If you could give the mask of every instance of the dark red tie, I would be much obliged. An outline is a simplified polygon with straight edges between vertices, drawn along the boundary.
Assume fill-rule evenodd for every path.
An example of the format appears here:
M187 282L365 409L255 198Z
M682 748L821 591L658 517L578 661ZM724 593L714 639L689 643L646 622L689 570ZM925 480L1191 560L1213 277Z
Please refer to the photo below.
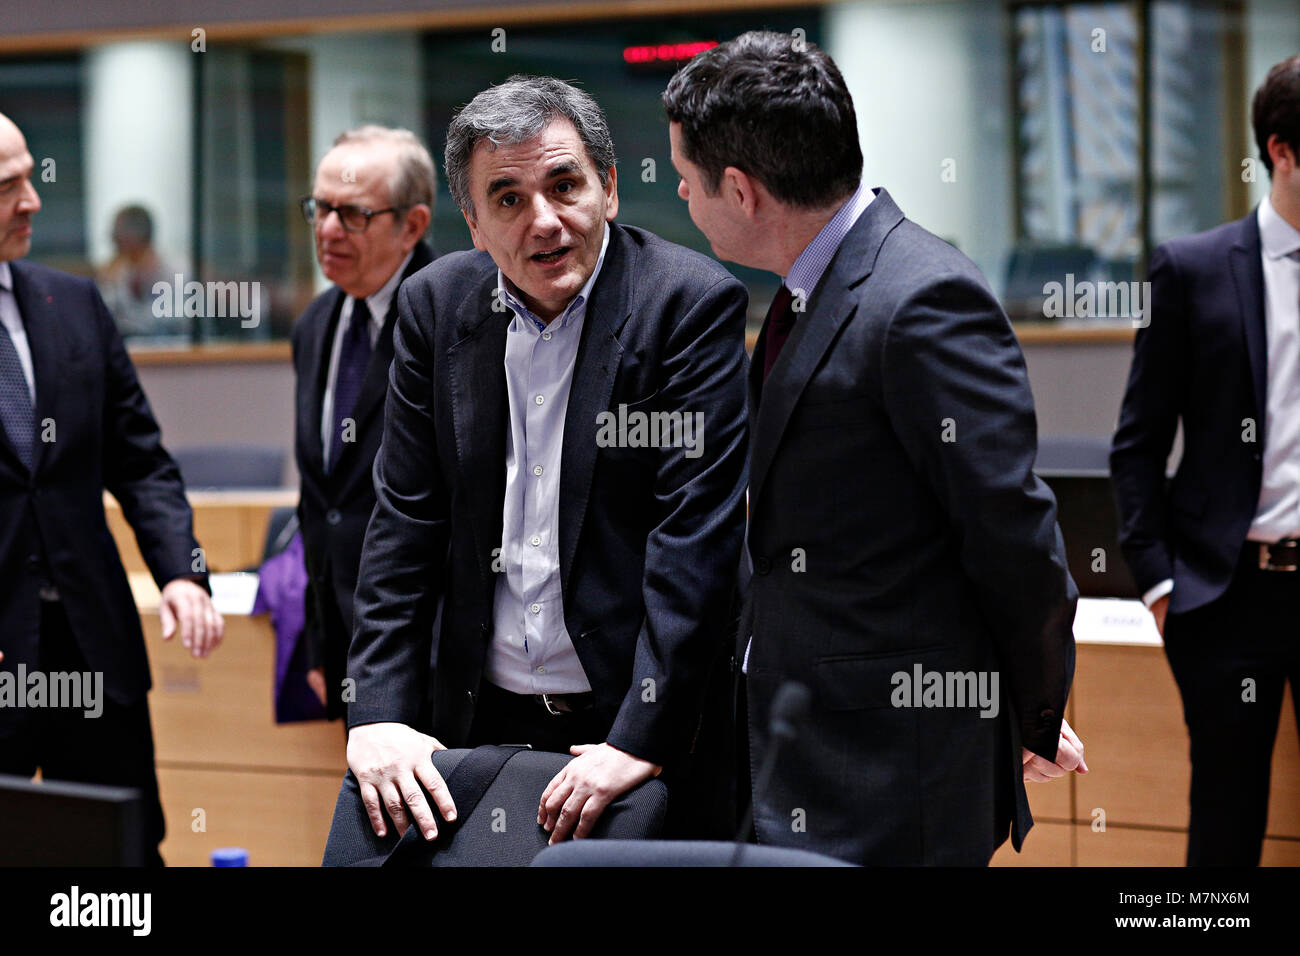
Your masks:
M792 308L793 296L783 283L769 308L765 322L764 370L763 379L765 383L773 367L795 324L796 316Z

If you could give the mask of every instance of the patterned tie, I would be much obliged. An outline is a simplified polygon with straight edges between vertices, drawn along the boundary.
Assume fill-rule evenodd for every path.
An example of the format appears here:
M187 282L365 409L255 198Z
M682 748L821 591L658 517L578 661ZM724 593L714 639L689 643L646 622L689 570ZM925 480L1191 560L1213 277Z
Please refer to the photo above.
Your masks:
M334 424L332 441L327 463L327 470L332 469L338 459L343 448L345 418L350 418L361 390L372 349L370 334L371 313L363 299L355 299L349 325L343 338L336 375L334 395Z
M770 305L765 323L766 331L764 354L764 368L763 381L767 380L781 350L795 325L796 316L792 308L793 298L790 291L783 283Z
M0 419L6 432L20 459L29 472L33 468L35 431L34 413L27 382L20 359L7 328L0 322Z

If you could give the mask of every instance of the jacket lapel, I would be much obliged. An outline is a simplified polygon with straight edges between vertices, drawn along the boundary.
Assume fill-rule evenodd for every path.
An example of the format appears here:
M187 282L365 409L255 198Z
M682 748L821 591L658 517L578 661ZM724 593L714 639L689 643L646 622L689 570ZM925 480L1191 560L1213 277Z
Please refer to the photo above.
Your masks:
M456 311L457 340L447 352L448 372L456 453L478 547L479 567L485 586L493 587L492 552L502 544L508 399L504 363L506 332L514 313L494 310L496 275L495 268L485 280L475 283Z
M902 212L882 188L845 237L809 301L808 312L800 318L777 359L766 383L762 383L751 454L750 514L757 509L766 476L796 403L843 325L856 309L857 300L851 291L870 275L880 248L889 232L904 220ZM751 397L760 395L762 360L755 360L751 369ZM760 357L761 341L754 351Z
M393 330L398 314L399 288L393 295L383 326L368 364L366 374L352 414L358 434L365 428L370 418L382 407L387 391L389 371L393 358ZM416 246L401 279L403 283L432 260L432 254L427 244L421 241ZM340 458L341 463L358 453L353 445L344 448ZM334 472L343 473L346 469L337 467Z
M564 599L568 607L572 567L585 516L597 454L596 440L596 416L608 408L624 350L618 337L631 313L631 288L636 272L636 248L619 226L610 222L611 235L602 269L593 286L586 308L566 412L561 463L559 510L559 534L561 577Z
M306 367L312 370L312 383L301 413L307 417L299 426L299 433L302 437L301 455L305 464L309 465L315 474L324 475L324 453L320 436L324 393L327 382L329 361L334 332L345 296L340 288L335 287L317 315L307 346L309 350Z
M1242 221L1242 229L1237 241L1230 250L1229 261L1237 296L1252 376L1256 406L1259 440L1262 444L1267 405L1267 343L1263 297L1263 274L1257 212L1253 212Z

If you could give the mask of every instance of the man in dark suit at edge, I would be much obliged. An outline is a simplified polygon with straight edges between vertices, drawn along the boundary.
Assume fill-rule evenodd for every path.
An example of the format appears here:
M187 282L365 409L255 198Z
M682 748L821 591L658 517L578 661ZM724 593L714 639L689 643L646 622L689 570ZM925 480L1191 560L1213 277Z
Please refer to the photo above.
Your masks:
M21 260L31 248L31 218L42 206L30 179L34 163L19 127L0 114L0 433L0 656L0 671L44 674L48 688L73 675L102 682L102 698L91 709L53 700L35 708L0 706L0 773L57 780L138 788L143 800L140 859L149 866L163 864L157 848L166 831L154 764L154 749L147 697L151 679L139 614L106 519L102 495L106 488L118 501L161 594L159 609L164 640L178 634L195 657L204 657L220 643L225 624L209 598L206 564L192 532L192 514L176 464L162 446L159 429L114 322L93 282Z
M761 332L750 370L753 421L748 548L754 569L737 653L744 671L753 764L767 752L769 715L777 688L791 679L811 689L811 711L798 738L782 751L769 791L754 802L758 841L814 850L864 864L985 864L1010 830L1017 850L1032 822L1022 783L1085 769L1079 742L1062 719L1075 661L1072 628L1077 592L1068 574L1052 493L1033 475L1037 428L1024 363L1009 322L974 265L952 247L906 219L885 190L863 186L855 112L841 74L823 51L785 35L755 31L698 55L673 78L664 94L673 160L692 218L721 258L780 274L785 279ZM931 701L909 682L933 673L952 694Z
M349 707L349 766L325 862L341 862L392 845L386 813L399 832L413 819L427 837L437 832L422 786L447 820L456 810L428 757L439 747L519 742L577 755L539 797L538 821L558 840L585 836L612 799L665 768L666 784L693 748L712 666L723 656L743 532L747 420L744 390L744 287L716 263L637 228L619 226L615 157L605 118L592 97L557 79L518 76L475 97L451 123L446 150L448 181L479 251L446 255L403 285L381 451L374 467L378 503L365 538L348 672L357 683L357 701ZM656 444L635 437L635 421L673 413L704 426L693 438L682 429ZM342 835L363 801L375 839L360 849ZM441 601L440 634L431 641L430 626ZM609 428L621 414L631 427Z
M423 238L429 227L436 192L435 171L429 152L411 131L366 125L340 135L318 165L311 195L302 201L304 215L313 228L317 261L334 287L317 296L294 325L292 342L296 382L296 460L301 482L298 512L308 573L305 636L310 682L332 718L344 717L348 693L343 681L353 621L353 602L364 532L375 503L371 470L380 442L400 283L432 261L432 251Z
M1149 322L1136 335L1132 365L1111 456L1125 557L1161 632L1189 729L1192 769L1187 865L1258 865L1266 825L1272 756L1286 681L1295 693L1300 671L1300 646L1293 624L1300 609L1300 347L1300 55L1275 65L1254 96L1252 119L1259 152L1271 180L1270 193L1250 215L1204 233L1169 241L1151 256ZM1173 481L1165 482L1169 455L1179 420L1185 437L1182 457Z

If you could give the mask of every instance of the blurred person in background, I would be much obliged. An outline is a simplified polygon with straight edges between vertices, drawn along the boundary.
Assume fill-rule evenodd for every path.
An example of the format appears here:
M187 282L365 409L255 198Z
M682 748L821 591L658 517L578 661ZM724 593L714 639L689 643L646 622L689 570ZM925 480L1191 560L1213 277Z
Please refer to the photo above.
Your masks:
M369 125L342 133L318 164L311 195L301 200L302 212L313 229L316 255L323 273L334 285L313 300L293 327L292 345L296 384L296 460L301 482L298 513L308 574L305 633L309 680L331 719L345 716L344 671L353 622L353 599L365 530L376 502L371 472L383 431L383 409L393 351L399 285L430 262L434 255L424 237L429 228L436 192L435 168L428 150L411 131Z
M153 218L144 206L133 204L121 208L114 217L111 238L115 248L115 256L96 273L99 289L123 336L127 338L138 337L184 337L189 333L188 320L185 316L156 316L154 306L157 296L154 291L155 282L166 282L170 292L177 270L164 263L153 245L154 229Z

